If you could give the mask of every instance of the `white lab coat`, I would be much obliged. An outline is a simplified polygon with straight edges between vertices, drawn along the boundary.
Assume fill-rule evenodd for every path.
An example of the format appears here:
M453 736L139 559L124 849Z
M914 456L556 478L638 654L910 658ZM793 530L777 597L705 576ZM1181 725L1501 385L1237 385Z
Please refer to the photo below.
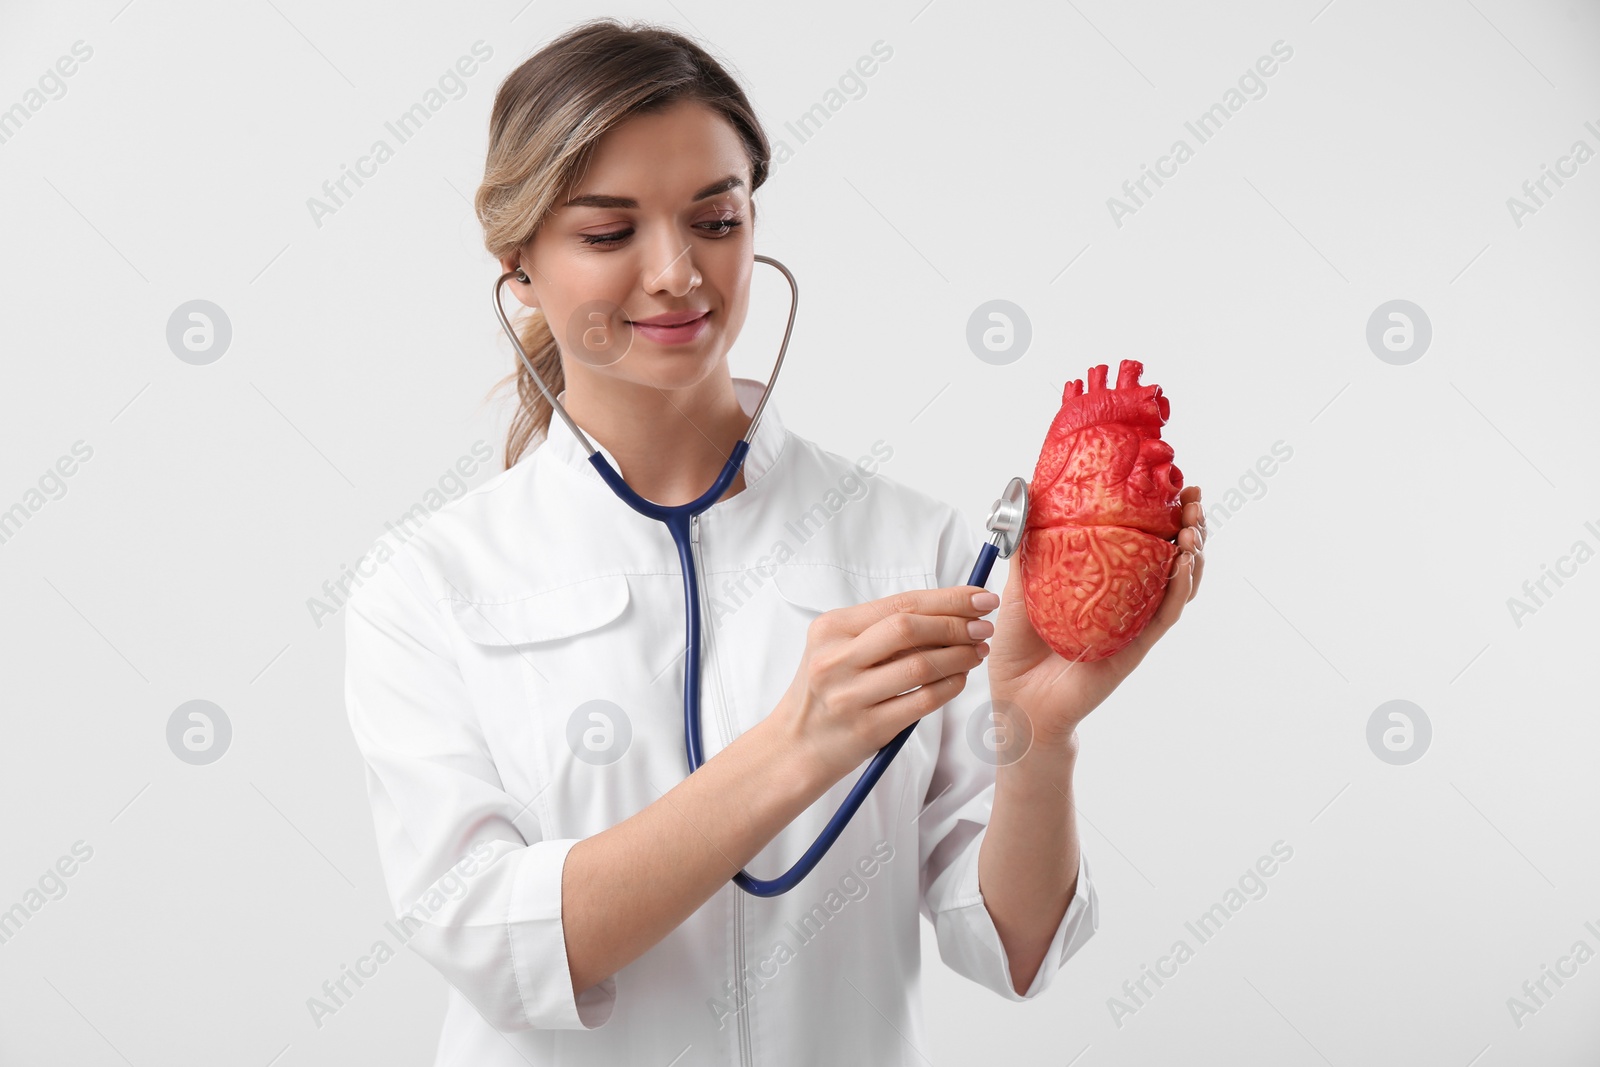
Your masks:
M666 527L631 510L603 482L558 416L544 441L513 466L437 511L423 527L392 528L373 548L379 564L347 603L347 712L364 761L381 862L396 916L388 940L417 950L452 986L435 1065L494 1066L924 1064L934 1059L921 1011L919 913L932 921L944 963L1013 1002L1037 996L1098 927L1098 902L1083 859L1074 896L1030 989L1015 991L1003 947L979 891L977 858L991 810L996 770L969 743L969 723L989 696L985 665L970 672L964 693L922 721L830 852L797 888L777 898L754 899L730 882L643 956L575 999L567 963L561 908L562 870L567 849L653 803L686 774L681 707L685 624L680 563ZM964 584L983 540L955 509L876 471L888 448L854 463L788 431L769 402L744 464L746 488L700 516L705 620L702 713L706 759L775 708L797 671L808 624L818 613L905 590ZM746 866L755 877L776 878L811 844L860 774L859 768L822 797ZM743 409L752 413L764 383L734 379Z

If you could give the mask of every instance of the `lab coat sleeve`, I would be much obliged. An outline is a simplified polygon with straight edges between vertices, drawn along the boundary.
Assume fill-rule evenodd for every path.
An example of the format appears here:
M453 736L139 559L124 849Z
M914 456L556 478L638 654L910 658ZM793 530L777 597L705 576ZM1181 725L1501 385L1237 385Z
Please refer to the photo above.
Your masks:
M996 783L994 761L982 758L970 740L972 719L982 713L986 725L989 690L986 663L971 671L963 691L938 712L941 724L938 758L918 820L923 912L934 924L941 959L955 971L1012 1001L1031 1000L1049 986L1060 967L1083 946L1099 927L1098 900L1082 848L1075 891L1041 964L1026 993L1015 990L1005 949L985 904L979 885L979 853L988 828ZM940 536L936 580L939 587L965 584L982 543L959 512L953 511ZM988 587L998 591L1007 561L998 561Z
M441 611L409 550L385 535L393 553L347 602L345 690L348 719L366 766L365 777L390 902L397 916L390 933L417 951L498 1030L594 1029L609 1020L616 996L612 977L576 997L569 972L562 917L562 873L566 856L576 839L543 839L529 797L515 798L504 789L450 646Z

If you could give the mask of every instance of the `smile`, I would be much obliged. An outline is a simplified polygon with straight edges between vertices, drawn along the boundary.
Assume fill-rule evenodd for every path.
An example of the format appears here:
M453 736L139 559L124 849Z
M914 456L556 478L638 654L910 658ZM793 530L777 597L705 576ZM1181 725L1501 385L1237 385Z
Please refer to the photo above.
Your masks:
M710 312L706 312L693 319L677 325L660 325L638 322L630 322L634 329L647 339L660 344L684 344L697 339L703 332L709 320Z

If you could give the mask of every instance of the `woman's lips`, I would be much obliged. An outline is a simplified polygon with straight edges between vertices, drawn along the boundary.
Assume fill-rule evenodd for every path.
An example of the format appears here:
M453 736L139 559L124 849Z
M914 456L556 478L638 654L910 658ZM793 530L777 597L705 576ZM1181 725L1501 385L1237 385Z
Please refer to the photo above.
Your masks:
M709 320L710 311L689 322L675 326L661 326L635 322L630 324L640 335L658 344L669 345L685 344L696 340L704 330Z

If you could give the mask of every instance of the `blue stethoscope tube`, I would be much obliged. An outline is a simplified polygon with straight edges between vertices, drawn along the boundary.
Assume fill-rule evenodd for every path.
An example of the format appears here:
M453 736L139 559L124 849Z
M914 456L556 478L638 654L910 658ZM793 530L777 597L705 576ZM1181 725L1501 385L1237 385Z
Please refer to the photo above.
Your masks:
M691 520L721 497L740 468L750 445L743 439L737 443L717 480L705 494L690 503L667 508L638 496L598 451L589 457L592 465L612 489L642 514L666 524L677 549L684 581L687 650L683 700L686 755L691 774L704 764L700 709L701 613L697 571L692 553ZM817 839L790 869L774 879L757 879L741 869L732 881L752 895L769 898L786 892L798 885L831 848L918 725L920 719L910 724L879 750ZM984 544L966 584L984 587L999 551L995 543Z
M685 504L667 507L647 500L634 491L574 423L531 364L502 307L500 294L505 282L513 277L527 281L520 268L501 275L492 293L496 313L521 360L548 401L588 451L590 463L615 494L637 512L665 524L677 549L684 581L686 663L683 700L685 747L690 774L704 765L700 709L700 650L701 616L698 581L691 540L691 521L722 497L741 468L757 423L781 367L797 308L798 290L792 274L777 260L757 254L754 259L774 265L787 277L792 291L789 319L777 362L744 438L735 444L717 479L701 496ZM800 883L834 844L918 724L914 721L880 749L817 839L787 872L774 879L757 879L741 869L732 880L752 896L771 897L785 893ZM990 526L995 535L982 549L966 584L984 587L996 557L1010 554L1016 540L1006 541L992 514ZM1007 493L1014 493L1021 484L1025 511L1025 484L1014 478ZM1013 535L1022 529L1022 514L1015 514ZM1008 547L996 546L995 537Z

